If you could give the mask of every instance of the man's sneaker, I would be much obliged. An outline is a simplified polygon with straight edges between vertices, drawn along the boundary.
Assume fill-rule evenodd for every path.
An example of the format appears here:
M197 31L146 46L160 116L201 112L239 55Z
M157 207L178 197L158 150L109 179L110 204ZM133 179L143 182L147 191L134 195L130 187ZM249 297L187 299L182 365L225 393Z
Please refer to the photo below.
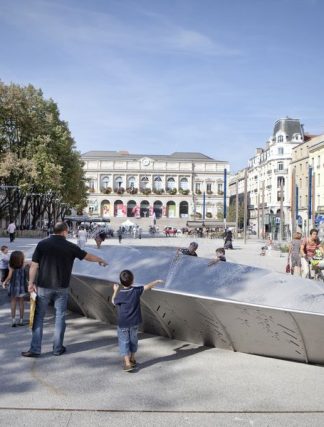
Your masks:
M130 362L133 367L135 367L137 363L135 359L130 359Z
M21 320L19 321L18 326L24 326L24 324L23 319L19 319Z
M16 325L16 321L14 318L12 321L12 325L10 326L14 327L18 326Z
M131 364L127 365L129 364L124 364L123 370L126 372L132 371L134 368L135 367Z
M59 356L65 353L66 351L66 347L64 346L62 346L61 350L58 352L53 352L53 355L58 356Z

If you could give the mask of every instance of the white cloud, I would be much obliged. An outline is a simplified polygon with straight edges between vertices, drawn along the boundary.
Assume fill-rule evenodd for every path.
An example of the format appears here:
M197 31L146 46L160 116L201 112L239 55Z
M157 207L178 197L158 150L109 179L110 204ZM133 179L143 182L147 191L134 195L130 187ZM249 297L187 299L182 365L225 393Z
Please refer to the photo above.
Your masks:
M205 35L193 30L182 29L178 29L174 28L171 34L166 40L166 46L168 46L172 49L189 53L197 53L207 55L238 55L239 51L221 45L216 43L209 38Z
M0 20L5 21L10 25L15 25L21 31L25 28L28 33L35 33L41 37L45 35L51 39L61 41L63 50L71 46L74 50L79 44L79 48L87 48L87 44L96 49L104 48L137 50L152 54L175 53L202 55L239 55L239 51L214 40L202 33L190 28L185 28L171 23L157 14L150 14L134 9L134 17L140 15L142 22L136 25L127 18L121 19L110 13L106 13L69 6L56 3L37 1L20 4L20 7L15 7L14 3L8 1L3 4Z

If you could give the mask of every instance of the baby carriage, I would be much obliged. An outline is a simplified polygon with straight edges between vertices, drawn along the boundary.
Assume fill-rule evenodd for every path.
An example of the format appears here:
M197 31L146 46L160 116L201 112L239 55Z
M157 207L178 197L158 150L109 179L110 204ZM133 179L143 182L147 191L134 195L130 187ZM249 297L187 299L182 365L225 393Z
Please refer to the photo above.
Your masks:
M321 251L322 250L316 249L313 257L310 259L309 264L309 278L312 278L316 280L320 280L324 281L324 273L323 275L324 265L323 255Z

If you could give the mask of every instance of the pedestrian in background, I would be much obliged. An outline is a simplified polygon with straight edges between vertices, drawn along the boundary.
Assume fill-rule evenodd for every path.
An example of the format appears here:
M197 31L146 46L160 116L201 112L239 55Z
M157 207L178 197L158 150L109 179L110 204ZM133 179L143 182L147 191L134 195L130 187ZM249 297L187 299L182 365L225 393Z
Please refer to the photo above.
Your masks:
M233 243L232 245L233 235L232 230L229 228L225 231L224 236L224 249L233 249Z
M10 242L13 242L15 240L15 236L16 226L14 222L15 221L11 221L9 225L8 226L7 231L9 234Z
M122 236L123 232L121 228L119 228L118 232L118 236L119 244L121 244L122 240Z
M291 270L291 274L299 276L301 275L301 246L302 242L301 240L302 234L301 232L298 232L294 233L293 238L289 246L288 258L288 262L290 265Z
M79 230L78 231L77 239L79 247L82 249L84 249L85 246L87 241L87 231L86 231L84 226L81 226Z
M94 239L96 243L98 250L101 246L102 242L106 239L107 235L107 233L104 228L99 227L95 232L94 237Z

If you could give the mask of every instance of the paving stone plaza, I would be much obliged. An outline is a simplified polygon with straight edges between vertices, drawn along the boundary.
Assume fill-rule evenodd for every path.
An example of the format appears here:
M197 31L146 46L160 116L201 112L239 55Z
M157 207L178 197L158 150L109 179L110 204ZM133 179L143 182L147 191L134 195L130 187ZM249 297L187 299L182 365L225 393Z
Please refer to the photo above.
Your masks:
M53 357L51 350L52 327L48 327L53 320L52 312L47 316L44 333L42 357L35 359L25 359L20 356L20 352L27 349L30 341L30 332L27 326L20 328L10 328L9 302L5 291L1 289L0 321L1 347L1 388L0 425L73 426L93 425L104 426L182 425L223 426L303 425L321 426L324 421L324 406L322 397L324 390L324 374L323 367L268 358L205 347L146 334L140 335L139 369L132 373L122 373L115 327L93 320L69 312L65 343L68 352L61 357ZM265 257L259 257L261 241L249 239L245 245L240 241L234 242L235 249L226 253L228 261L259 266L283 272L287 258L276 251ZM135 242L140 245L150 245L187 246L190 240L186 238L144 238ZM199 239L198 256L212 258L215 250L223 242L209 239ZM30 239L17 239L9 247L30 251L38 241ZM122 245L134 245L134 239L124 239ZM104 245L115 245L118 240L107 240ZM89 250L94 242L89 241Z

